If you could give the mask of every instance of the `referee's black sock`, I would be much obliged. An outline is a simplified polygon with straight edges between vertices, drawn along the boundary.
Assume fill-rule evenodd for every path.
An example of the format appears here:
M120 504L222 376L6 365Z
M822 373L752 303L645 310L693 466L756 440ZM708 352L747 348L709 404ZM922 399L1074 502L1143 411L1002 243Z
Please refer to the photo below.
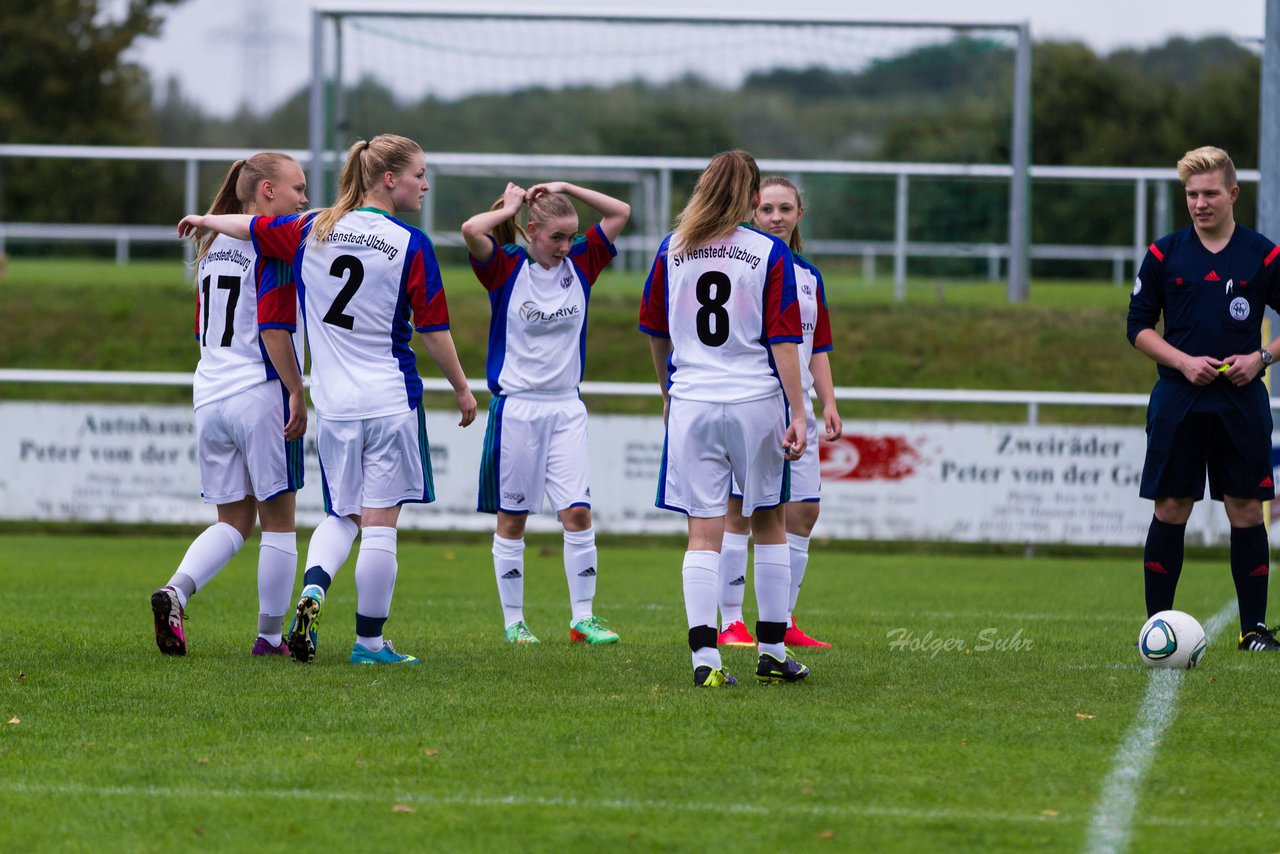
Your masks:
M1146 602L1148 617L1160 611L1172 609L1177 585L1183 565L1184 557L1185 524L1177 525L1166 523L1153 516L1148 533L1144 553L1144 578Z
M1267 604L1269 565L1269 550L1268 535L1264 525L1260 524L1252 527L1231 529L1230 550L1230 562L1233 579L1236 588L1242 634L1264 624Z

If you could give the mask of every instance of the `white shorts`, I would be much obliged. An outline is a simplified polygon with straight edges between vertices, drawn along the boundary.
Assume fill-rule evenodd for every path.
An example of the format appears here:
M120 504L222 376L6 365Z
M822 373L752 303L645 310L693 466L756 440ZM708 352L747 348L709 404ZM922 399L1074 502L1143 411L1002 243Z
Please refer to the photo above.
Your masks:
M363 508L386 508L408 503L428 503L435 500L434 489L423 406L415 410L395 415L360 420L340 421L318 417L317 443L320 461L325 510L331 515L344 516L361 513Z
M587 411L576 391L562 397L495 396L491 399L482 456L477 509L481 512L516 514L538 513L542 506L544 492L555 513L573 506L590 506Z
M195 410L197 447L202 496L205 502L219 505L239 501L251 495L262 502L286 492L296 491L303 486L303 463L302 440L286 441L283 435L288 396L279 380L268 380L241 392L203 405Z
M804 399L806 415L807 435L807 444L805 453L800 459L789 462L790 502L820 502L820 483L819 432L812 400L806 395ZM732 496L738 499L742 498L740 485L734 480Z
M724 516L733 481L742 485L744 515L789 501L788 466L782 446L786 422L782 391L773 396L748 402L724 404L671 398L656 506L701 518Z

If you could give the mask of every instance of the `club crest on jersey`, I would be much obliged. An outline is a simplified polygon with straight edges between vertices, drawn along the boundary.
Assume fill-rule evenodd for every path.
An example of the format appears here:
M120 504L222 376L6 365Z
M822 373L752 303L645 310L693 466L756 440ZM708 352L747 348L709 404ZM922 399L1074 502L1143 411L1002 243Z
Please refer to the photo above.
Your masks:
M813 293L812 286L807 282L801 285L801 290L806 297L811 297Z
M1248 300L1242 297L1236 297L1230 302L1229 311L1233 319L1240 321L1246 320L1250 314L1250 306Z
M1132 294L1135 295L1139 294L1142 288L1142 282L1140 277L1135 277L1133 291L1132 289Z
M571 286L573 282L573 278L572 274L567 275L560 280L560 285L562 289L567 289Z

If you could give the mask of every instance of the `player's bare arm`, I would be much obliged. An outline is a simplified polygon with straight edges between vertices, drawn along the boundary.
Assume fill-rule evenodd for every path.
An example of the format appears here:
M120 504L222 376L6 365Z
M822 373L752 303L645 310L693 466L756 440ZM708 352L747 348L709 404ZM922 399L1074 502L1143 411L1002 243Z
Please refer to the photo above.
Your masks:
M528 200L532 202L541 195L548 193L563 193L584 203L601 214L600 226L610 241L616 240L629 219L631 211L630 205L601 192L563 181L555 181L535 185L528 190Z
M198 236L203 231L212 231L242 240L250 240L250 227L253 217L245 214L222 214L220 215L187 215L178 223L178 237L183 238Z
M305 434L307 423L307 410L302 378L290 333L283 329L262 329L260 333L263 344L274 367L289 395L289 408L288 419L284 427L284 438L291 440L300 438Z
M483 264L488 262L495 252L494 243L489 234L500 224L516 216L528 197L525 189L513 183L509 182L504 191L501 208L480 213L468 219L462 226L462 233L470 254L477 261Z
M448 330L440 330L432 332L419 333L425 348L445 378L454 389L456 402L461 416L459 426L466 427L474 421L477 413L477 403L470 389L458 357L452 337Z
M802 457L807 447L806 413L803 402L803 389L800 371L798 347L794 342L781 342L770 345L777 371L790 407L790 422L785 434L782 447L789 459L795 460Z
M814 353L810 360L810 372L813 378L813 388L822 407L825 432L824 438L828 441L833 441L842 435L842 421L837 408L828 352Z

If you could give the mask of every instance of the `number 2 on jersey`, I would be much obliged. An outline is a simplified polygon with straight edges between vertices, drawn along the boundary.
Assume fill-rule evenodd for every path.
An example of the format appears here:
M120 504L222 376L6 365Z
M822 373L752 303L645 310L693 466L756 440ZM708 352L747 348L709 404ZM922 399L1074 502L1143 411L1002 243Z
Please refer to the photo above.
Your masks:
M700 307L696 314L696 327L698 337L702 343L709 347L720 347L727 341L729 336L729 316L725 306L732 290L731 281L727 274L720 271L709 271L702 274L696 282L695 294Z
M341 255L334 260L329 271L330 276L341 279L346 276L345 283L323 318L323 322L349 330L353 330L355 317L344 312L350 301L354 297L364 278L364 271L362 263L357 257L350 255Z

